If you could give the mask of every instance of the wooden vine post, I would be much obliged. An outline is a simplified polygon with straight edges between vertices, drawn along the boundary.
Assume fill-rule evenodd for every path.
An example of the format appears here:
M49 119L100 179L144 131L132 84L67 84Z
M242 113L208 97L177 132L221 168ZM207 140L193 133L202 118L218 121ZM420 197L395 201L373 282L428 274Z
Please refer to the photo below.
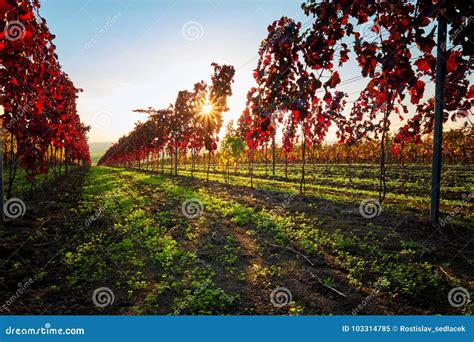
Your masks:
M431 194L431 209L430 218L433 224L437 224L439 220L440 190L442 153L442 129L443 121L444 99L444 93L446 73L446 61L445 57L446 49L447 22L446 18L442 12L442 7L438 16L437 50L436 82L435 89L436 102L435 103L435 117L433 139L432 175Z

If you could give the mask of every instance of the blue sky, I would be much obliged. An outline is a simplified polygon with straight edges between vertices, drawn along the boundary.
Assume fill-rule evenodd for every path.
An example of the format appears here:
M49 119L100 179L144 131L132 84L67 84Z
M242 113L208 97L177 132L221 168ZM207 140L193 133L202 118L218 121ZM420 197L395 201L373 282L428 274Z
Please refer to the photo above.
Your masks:
M133 109L151 106L159 108L173 102L179 89L191 89L194 83L201 80L209 81L212 70L210 65L213 61L235 65L237 69L232 97L229 102L230 111L224 114L226 120L237 119L244 107L247 90L253 85L252 70L256 65L259 42L266 36L266 28L274 20L286 15L305 21L299 1L253 1L193 0L189 1L141 0L43 0L40 13L47 21L51 32L57 35L55 41L61 65L77 86L84 89L78 100L78 110L84 122L93 126L89 136L90 142L113 141L129 131L137 120L146 118L141 114L132 113Z

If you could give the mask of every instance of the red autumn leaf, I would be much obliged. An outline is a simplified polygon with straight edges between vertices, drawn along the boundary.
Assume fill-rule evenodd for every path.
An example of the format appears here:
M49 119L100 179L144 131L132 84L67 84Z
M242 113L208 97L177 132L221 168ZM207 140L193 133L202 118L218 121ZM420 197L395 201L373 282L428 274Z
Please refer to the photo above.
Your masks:
M295 121L299 121L298 120L300 116L300 114L299 110L294 110L293 112L293 116Z
M20 20L23 21L27 21L33 18L33 16L34 16L32 12L29 12L25 14L20 16Z
M376 33L379 34L380 32L380 27L376 22L376 24L372 26L371 31Z
M470 99L474 98L474 85L471 85L468 92L467 97L469 99Z
M392 148L392 149L394 153L394 154L398 156L400 152L400 150L398 146L399 145L394 145Z
M419 58L414 64L418 67L419 71L426 72L430 70L430 66L426 59L422 58Z
M456 60L459 54L460 53L456 52L451 51L446 62L446 72L449 73L455 71L458 65L457 61Z
M423 96L425 85L424 81L418 80L415 84L410 91L411 97L411 103L414 104L418 104L420 100Z
M336 71L334 72L333 72L330 78L325 84L326 85L332 88L336 87L340 82L340 77L338 72Z
M324 96L323 99L328 105L331 103L332 99L331 93L327 91L326 91Z

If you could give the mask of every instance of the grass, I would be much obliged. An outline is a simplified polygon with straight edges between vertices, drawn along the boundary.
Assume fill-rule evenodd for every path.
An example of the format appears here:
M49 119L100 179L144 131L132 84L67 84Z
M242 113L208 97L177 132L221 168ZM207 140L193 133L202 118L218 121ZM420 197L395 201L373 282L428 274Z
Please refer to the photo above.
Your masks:
M306 189L306 195L339 203L359 203L362 198L378 198L378 169L376 165L364 164L351 165L341 164L333 165L312 165L308 166ZM387 175L387 185L388 189L387 198L384 202L384 210L403 211L424 215L428 212L430 203L430 183L431 171L430 166L420 165L408 165L404 167L397 165L390 165ZM445 165L443 172L441 207L442 215L447 217L457 208L472 226L474 222L474 213L470 201L466 201L465 196L473 193L474 187L471 176L474 171L472 165ZM291 196L299 191L299 166L291 166L287 179L285 179L282 165L277 166L276 177L266 175L262 166L256 166L254 184L256 189L285 193ZM230 176L230 184L247 187L249 186L249 178L246 171L242 171ZM225 184L225 174L217 170L210 174L209 180ZM193 176L199 179L206 179L206 173L201 171L195 171ZM180 170L179 174L186 177L190 177L192 172L188 169ZM348 174L349 168L352 175L351 180ZM165 174L169 174L169 169L165 169ZM455 219L459 219L460 215L456 215ZM239 170L245 170L244 166Z
M37 221L40 228L31 241L32 245L46 246L33 249L36 256L57 254L46 235L53 231L60 238L64 232L72 234L60 248L59 263L44 269L37 283L44 291L35 290L38 296L50 295L53 302L72 292L81 307L75 309L78 313L163 314L267 314L348 313L375 289L380 292L371 304L375 313L405 313L415 309L417 313L454 313L472 314L472 303L456 310L448 305L446 297L450 289L460 286L470 289L472 278L459 261L463 245L454 245L424 229L418 218L422 207L416 178L412 178L409 193L390 196L380 216L373 219L363 218L358 211L359 201L376 193L363 178L371 167L359 164L353 171L353 181L357 186L344 188L331 185L331 175L320 173L318 183L308 184L308 198L298 195L296 178L288 180L259 175L255 181L257 190L250 190L248 179L243 175L232 176L231 184L226 184L222 174L212 172L210 184L204 181L205 173L195 173L196 179L184 175L177 177L117 168L93 167L88 172L57 180L57 188L49 195L57 193L58 199L28 200L29 212L44 215ZM470 238L472 215L469 203L452 215L454 234ZM473 186L464 169L453 168L459 177L450 177L449 191L458 194L447 201L452 205L459 205L459 196ZM117 302L111 307L98 308L89 303L92 290L105 286L113 290ZM287 307L277 309L268 301L270 292L280 286L290 286L295 295ZM203 215L191 220L183 215L181 205L189 198L201 202L204 209ZM18 258L9 263L19 281L29 272ZM347 294L348 298L337 301L329 288L335 288ZM324 170L344 179L344 174L336 165ZM67 181L76 177L83 177L77 188L71 188ZM317 273L319 281L308 277L309 272ZM420 175L427 175L427 169L419 168ZM60 210L59 219L54 219L57 206ZM469 256L468 247L463 251ZM71 193L76 200L70 201Z
M313 258L329 255L335 258L335 267L341 268L346 272L350 284L356 287L375 287L379 284L383 284L384 291L393 297L400 297L412 302L427 302L430 296L443 296L450 288L459 284L460 280L455 278L446 279L437 271L437 266L423 259L427 252L434 253L432 249L411 241L398 241L400 248L396 250L388 250L384 246L392 242L398 236L388 235L382 240L376 235L369 234L364 237L359 237L346 232L346 226L331 232L324 227L324 222L302 212L299 216L284 215L262 208L253 207L231 200L224 200L221 196L212 194L211 188L201 188L194 190L180 185L177 180L157 175L153 176L128 170L119 170L120 174L156 187L158 191L178 200L184 200L188 198L198 198L204 204L205 210L214 211L229 219L237 225L260 231L270 232L277 242L283 245L292 245ZM231 252L221 262L230 265L234 263ZM230 243L228 248L232 249Z
M80 291L92 284L106 283L111 287L118 289L118 293L126 293L129 300L136 300L142 296L143 305L133 305L130 313L145 313L150 314L161 312L160 303L172 299L172 309L178 313L199 314L217 314L226 312L237 297L226 293L214 284L213 278L215 274L207 267L200 262L194 253L181 249L172 234L173 230L186 226L187 222L181 218L175 218L171 212L161 212L156 215L152 215L142 208L150 204L150 199L143 196L125 179L118 177L108 170L94 167L90 179L90 185L85 187L84 198L80 208L82 215L97 218L89 224L94 229L84 238L84 242L65 254L65 261L70 273L67 279L68 285ZM108 230L100 231L105 220L109 222ZM102 205L100 215L97 215L98 205ZM147 269L154 269L148 275ZM205 284L205 288L201 288L199 284Z

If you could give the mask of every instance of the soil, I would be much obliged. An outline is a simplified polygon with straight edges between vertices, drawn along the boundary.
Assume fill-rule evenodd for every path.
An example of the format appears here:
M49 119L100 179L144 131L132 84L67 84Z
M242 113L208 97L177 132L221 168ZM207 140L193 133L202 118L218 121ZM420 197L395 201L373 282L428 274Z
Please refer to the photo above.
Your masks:
M270 302L270 292L277 286L288 288L296 305L304 308L303 314L351 314L356 307L364 301L369 302L357 314L432 314L433 305L437 306L436 313L455 314L450 307L437 300L425 307L380 293L374 296L374 289L349 285L346 272L339 266L331 252L317 255L304 255L297 245L280 246L267 232L254 230L253 224L239 226L215 212L205 211L199 219L191 222L199 232L199 237L191 241L180 236L183 232L175 231L174 236L182 248L195 252L202 261L214 270L216 284L227 292L240 294L239 304L228 314L288 314L293 306L277 307ZM61 178L30 195L27 201L27 210L22 219L8 222L0 238L0 297L2 314L97 314L97 310L91 309L90 293L86 291L75 293L61 281L69 272L61 259L65 246L71 248L79 244L87 234L83 219L76 214L83 187L87 181L86 173L78 172L67 178ZM330 202L318 198L297 196L288 201L288 195L268 191L252 190L247 187L198 180L185 177L175 178L181 185L194 188L204 188L219 197L252 206L284 212L289 215L305 212L305 220L322 220L327 231L341 229L361 237L373 230L358 212L358 207ZM394 231L404 240L417 242L436 249L436 255L426 256L426 260L442 268L447 277L454 276L466 281L472 278L473 234L471 229L451 225L442 229L434 227L426 221L413 216L401 216L391 212L384 212L372 222L385 228L376 232L382 237ZM180 215L180 203L172 202L151 185L135 182L132 186L143 196L152 196L152 204L143 209L151 213L166 211ZM142 303L143 295L132 300L121 302L100 312L109 314L130 313L129 307ZM234 264L225 266L222 261L230 240L237 258ZM166 314L171 301L164 299L157 314ZM396 250L400 247L395 243L384 246L387 250ZM99 221L105 231L110 228L107 221ZM441 267L447 261L451 262L449 272ZM15 295L20 288L27 291L28 295ZM151 268L143 271L152 274L160 272ZM334 279L330 285L324 282L329 278ZM27 282L35 274L32 284Z

